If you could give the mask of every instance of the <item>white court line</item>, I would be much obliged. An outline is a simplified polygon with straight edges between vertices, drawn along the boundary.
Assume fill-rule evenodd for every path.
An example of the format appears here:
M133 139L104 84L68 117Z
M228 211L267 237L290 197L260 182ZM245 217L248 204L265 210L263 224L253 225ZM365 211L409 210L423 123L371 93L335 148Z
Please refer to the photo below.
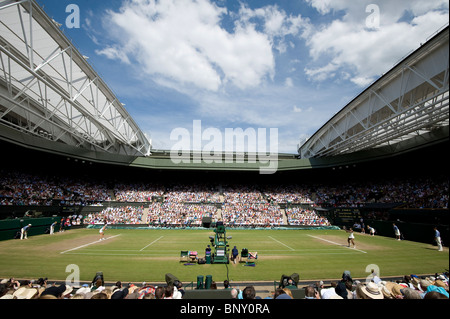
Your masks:
M80 255L103 256L126 256L153 257L151 256L172 258L175 256L172 254L148 253L108 253L106 250L98 252L72 252L67 254L72 255ZM341 252L324 252L320 251L307 253L302 253L293 255L289 254L268 254L264 256L283 256L297 258L295 257L303 256L334 255L355 254L352 251L344 252L341 249ZM284 252L288 252L285 249ZM296 252L300 252L297 249Z
M64 254L64 253L79 249L85 247L101 242L102 242L102 240L98 240L94 242L93 242L83 245L67 250L60 253L60 254ZM105 240L106 240L122 235L120 234L117 235L105 238Z
M160 237L149 244L138 251L143 251L143 250L159 240L165 236L160 236Z
M362 252L363 253L367 253L367 252L355 248L351 248L347 246L325 239L315 236L311 235L308 234L308 236L321 240L337 245L339 245L339 246L351 249Z
M268 237L277 242L283 245L291 250L291 251L295 251L295 249L294 249L278 240L270 236L268 236Z

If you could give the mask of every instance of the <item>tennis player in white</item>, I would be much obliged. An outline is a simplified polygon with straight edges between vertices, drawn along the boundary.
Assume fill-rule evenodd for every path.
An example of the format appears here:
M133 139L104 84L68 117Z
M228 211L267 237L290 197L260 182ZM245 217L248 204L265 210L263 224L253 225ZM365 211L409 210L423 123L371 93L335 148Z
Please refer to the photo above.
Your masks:
M100 240L104 240L105 239L104 236L104 232L107 226L107 224L106 224L100 229L99 234L100 232Z
M439 230L438 231L437 227L434 227L435 234L435 238L434 236L436 242L438 246L438 251L443 251L442 243L441 238L441 236Z
M349 248L351 243L352 244L354 249L355 247L356 249L356 245L354 239L355 239L353 230L354 229L350 228L349 229L347 232L349 233L348 240L348 246Z

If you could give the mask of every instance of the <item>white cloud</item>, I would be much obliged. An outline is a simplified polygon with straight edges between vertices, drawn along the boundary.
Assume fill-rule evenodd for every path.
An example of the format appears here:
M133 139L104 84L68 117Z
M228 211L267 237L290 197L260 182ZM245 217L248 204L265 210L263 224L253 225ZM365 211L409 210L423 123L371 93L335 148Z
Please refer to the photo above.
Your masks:
M292 87L294 86L293 81L291 77L287 77L285 81L285 86L288 87Z
M302 108L298 107L295 105L293 107L293 112L296 113L301 113L303 111Z
M236 24L243 25L251 25L261 23L265 34L268 36L274 47L278 52L282 53L286 52L288 46L292 48L295 46L293 42L286 43L286 36L295 36L300 33L304 34L309 26L309 18L304 18L300 15L295 16L293 15L287 15L287 13L276 5L269 5L261 8L253 9L248 8L245 4L242 3L238 14L239 18Z
M256 87L268 79L273 79L275 71L275 61L273 52L275 36L280 37L276 42L279 51L286 50L282 38L287 34L297 34L302 21L300 17L288 16L274 5L253 11L244 7L235 15L207 0L166 0L162 1L152 0L132 0L124 3L118 12L109 11L106 18L106 28L118 44L96 51L110 58L126 62L125 56L130 60L136 60L146 74L153 76L155 80L170 86L191 86L212 91L217 91L230 84L241 89ZM220 23L228 15L232 16L235 24L233 30L226 30ZM264 22L264 30L257 29L256 25L250 21L256 17Z
M359 86L366 86L383 73L389 70L397 62L409 52L417 48L434 32L448 22L448 3L446 9L443 1L426 2L412 1L377 1L380 13L380 26L376 30L366 27L366 19L369 14L364 10L371 1L322 1L308 0L320 13L324 14L340 10L345 13L341 18L333 20L327 25L317 26L305 37L312 61L305 69L305 73L312 81L321 81L338 78L348 78ZM403 18L408 11L412 16L410 20Z
M100 50L95 50L96 53L100 55L103 55L110 59L117 59L126 64L130 64L130 62L127 56L124 52L119 49L111 47L107 47L107 48Z
M295 152L299 134L312 134L363 87L391 68L396 61L415 48L448 20L448 2L439 0L421 2L416 0L376 1L380 8L380 26L376 31L365 26L367 15L366 8L374 0L305 0L324 16L317 20L287 13L276 4L256 8L240 1L236 11L229 11L224 7L229 1L217 0L124 0L120 9L108 12L103 20L104 29L96 34L102 46L95 52L103 57L123 63L123 67L133 73L133 81L126 82L131 87L126 96L132 99L134 95L142 98L141 114L136 117L146 131L151 132L154 145L168 150L173 143L169 138L173 126L190 128L193 120L202 120L205 126L216 127L223 132L224 127L278 128L281 152ZM142 96L147 94L149 98L145 100Z

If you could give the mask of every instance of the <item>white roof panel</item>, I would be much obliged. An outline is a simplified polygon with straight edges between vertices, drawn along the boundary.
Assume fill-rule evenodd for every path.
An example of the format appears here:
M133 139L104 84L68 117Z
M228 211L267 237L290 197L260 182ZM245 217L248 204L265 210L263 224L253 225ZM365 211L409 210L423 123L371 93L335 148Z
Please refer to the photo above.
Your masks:
M0 66L2 79L6 84L5 90L9 92L9 96L4 96L11 102L11 106L4 106L5 112L13 116L18 108L28 108L28 112L35 112L37 116L44 117L37 123L25 123L23 128L33 135L39 124L45 122L48 128L49 123L56 124L66 133L52 136L52 138L72 133L77 146L112 152L141 155L150 154L150 143L120 102L92 68L35 1L29 0L19 4L12 1L3 1L0 5L0 42L2 64ZM0 115L0 122L8 124L5 116ZM30 100L25 104L20 102L25 98Z

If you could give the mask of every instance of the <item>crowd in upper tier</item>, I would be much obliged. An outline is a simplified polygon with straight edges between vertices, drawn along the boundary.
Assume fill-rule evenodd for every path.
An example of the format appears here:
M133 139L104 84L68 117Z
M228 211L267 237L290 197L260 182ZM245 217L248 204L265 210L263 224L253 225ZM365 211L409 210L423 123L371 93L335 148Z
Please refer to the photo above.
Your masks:
M447 176L435 178L424 178L416 177L376 181L327 183L308 183L294 182L282 185L263 184L256 186L252 186L237 184L223 185L218 181L210 184L184 183L165 185L161 182L151 183L118 183L108 185L102 181L84 178L71 178L63 176L49 176L2 170L0 174L0 205L36 205L51 206L57 205L70 206L77 205L81 206L96 205L111 201L128 202L152 202L156 198L161 198L166 202L197 203L223 203L232 214L241 209L235 205L244 203L259 204L308 204L321 207L359 207L372 203L397 203L413 208L448 208L449 185ZM261 210L270 210L269 205Z
M82 206L95 204L99 204L106 201L111 201L107 186L104 183L92 180L70 178L62 176L42 176L38 174L32 174L12 171L0 171L0 205L33 205L50 206L55 205L72 206L77 205Z

